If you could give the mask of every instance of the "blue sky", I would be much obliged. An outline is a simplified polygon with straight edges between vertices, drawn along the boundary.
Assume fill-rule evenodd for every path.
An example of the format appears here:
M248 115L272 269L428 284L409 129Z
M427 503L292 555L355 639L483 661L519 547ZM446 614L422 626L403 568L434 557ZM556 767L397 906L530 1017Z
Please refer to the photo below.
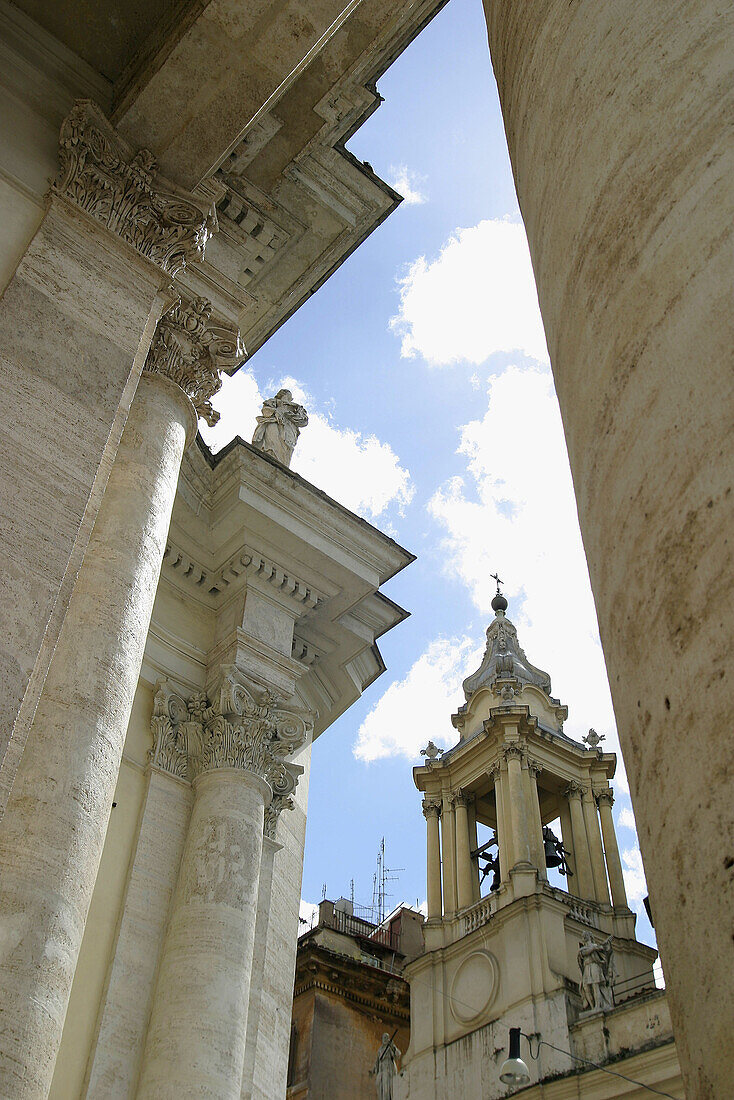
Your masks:
M448 747L456 738L449 719L462 700L460 681L477 667L494 587L489 572L499 571L527 657L551 674L554 691L570 709L566 732L579 738L592 726L607 737L605 748L619 749L572 492L570 475L489 58L482 8L478 0L452 0L377 84L386 101L349 142L349 148L409 198L214 398L223 420L204 436L217 449L236 433L250 439L259 402L287 379L312 416L295 452L292 467L418 554L418 560L384 589L413 616L379 642L388 670L314 745L303 888L304 900L347 895L354 878L356 901L370 903L376 855L384 834L388 867L402 867L392 901L422 902L425 896L425 825L411 771L429 737ZM639 910L645 887L621 758L615 812L631 902ZM653 933L643 913L637 935L652 944Z

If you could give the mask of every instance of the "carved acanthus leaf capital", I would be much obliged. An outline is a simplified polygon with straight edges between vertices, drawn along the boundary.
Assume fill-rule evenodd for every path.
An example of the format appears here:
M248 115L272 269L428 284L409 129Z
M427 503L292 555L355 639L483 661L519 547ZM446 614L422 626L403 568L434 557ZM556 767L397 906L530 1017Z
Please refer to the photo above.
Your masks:
M469 800L469 796L461 789L457 789L451 793L450 799L454 806L458 806L467 807Z
M238 329L234 325L212 321L212 305L205 299L196 297L189 301L179 298L160 319L144 367L146 372L164 376L179 386L191 400L197 412L211 427L217 423L220 414L211 407L211 399L221 387L220 370L233 368L243 359L245 352Z
M570 782L562 792L563 796L569 799L577 798L581 800L587 791L586 787L574 780Z
M183 270L188 262L202 262L208 238L217 230L216 212L213 206L205 213L189 193L162 190L154 186L157 172L156 159L150 151L143 149L134 154L95 104L87 100L78 100L61 127L59 148L60 168L53 190L99 221L137 251L172 277Z
M614 803L614 795L611 788L605 788L596 792L596 800L599 805L606 804L611 808Z
M526 753L526 750L524 745L518 742L510 742L503 747L502 751L505 758L508 762L512 759L517 759L522 760Z
M543 770L543 766L541 762L532 759L528 759L527 766L528 770L533 777L537 780L537 779Z
M424 816L428 819L434 817L438 818L441 813L441 804L440 800L425 798L422 803L422 809Z

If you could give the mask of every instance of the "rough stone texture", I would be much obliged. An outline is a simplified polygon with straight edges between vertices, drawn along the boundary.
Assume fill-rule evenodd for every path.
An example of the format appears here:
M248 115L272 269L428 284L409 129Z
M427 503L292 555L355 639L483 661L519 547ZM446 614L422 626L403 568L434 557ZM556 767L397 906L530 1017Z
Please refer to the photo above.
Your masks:
M113 237L72 208L55 201L0 301L0 393L6 421L0 440L0 476L3 485L0 525L0 674L4 690L0 699L0 758L5 754L15 722L14 748L0 778L0 807L4 804L52 654L163 300L156 299L160 275Z
M246 1022L253 953L261 857L264 802L271 797L268 784L245 769L216 769L200 774L194 782L195 798L156 987L137 1098L209 1097L213 1100L239 1100L245 1047Z
M311 744L304 746L293 758L293 762L305 767L294 796L295 808L281 813L275 838L284 846L275 856L274 861L256 1044L251 1082L243 1077L242 1100L267 1100L285 1095L294 975L299 924L299 914L311 752Z
M157 967L185 840L191 806L191 791L188 785L156 769L149 769L146 793L127 889L122 902L120 925L109 974L89 1078L83 1094L89 1098L104 1097L108 1100L126 1100L132 1094L139 1072L146 1029L151 1010Z
M193 414L188 398L169 381L145 376L140 383L64 623L0 829L0 859L3 869L0 916L4 933L0 955L0 1094L36 1100L48 1092L90 901L98 869L160 569L181 460Z
M734 757L723 742L732 695L731 624L734 610L731 417L734 377L731 370L734 194L731 185L734 157L730 122L734 105L734 12L715 0L618 0L613 4L543 0L533 3L486 3L490 44L521 209L525 221L569 450L580 520L669 993L676 1039L689 1095L697 1100L734 1094L734 1065L729 1050L734 1021L734 985L731 980L734 888Z

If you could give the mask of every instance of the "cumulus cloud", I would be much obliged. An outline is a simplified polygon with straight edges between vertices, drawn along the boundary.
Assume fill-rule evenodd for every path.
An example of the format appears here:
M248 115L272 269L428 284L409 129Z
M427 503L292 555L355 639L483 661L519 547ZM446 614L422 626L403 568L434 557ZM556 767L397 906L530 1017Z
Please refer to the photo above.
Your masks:
M438 366L465 361L477 365L496 352L519 351L536 360L547 361L548 355L524 226L515 220L483 220L475 227L458 229L433 261L421 256L412 263L400 284L400 308L389 324L402 340L401 355L410 358L421 356L429 365Z
M387 175L387 180L393 188L401 194L406 205L419 205L427 202L427 196L420 188L424 179L403 164L396 166L391 166Z
M214 452L218 451L237 434L250 441L264 399L282 388L289 388L297 401L305 405L309 414L309 426L303 430L293 456L292 468L347 507L369 519L381 518L392 505L400 515L413 498L414 488L409 471L401 466L399 459L388 443L348 428L340 428L329 413L318 409L314 401L298 380L288 377L269 383L263 393L251 371L243 368L232 377L224 379L222 388L212 401L222 417L214 428L201 427L203 437Z
M358 759L368 762L391 756L402 756L417 763L421 762L420 750L430 740L440 747L448 747L456 742L457 736L450 722L450 716L464 700L460 688L461 680L479 664L483 650L475 648L477 643L468 637L435 639L410 668L404 679L394 682L372 708L359 729L354 754Z
M636 824L632 810L625 805L621 810L618 816L618 826L636 831Z
M630 906L636 910L640 909L644 898L648 893L641 856L639 849L636 844L634 847L623 851L622 855L624 880Z
M460 428L459 454L466 459L466 473L441 485L428 504L429 511L443 530L443 556L446 572L467 587L484 620L490 621L493 584L489 574L499 572L510 600L509 612L530 660L551 674L554 694L570 706L566 732L579 740L592 726L607 737L604 748L617 749L616 729L580 531L558 405L549 368L521 369L512 365L489 381L484 414ZM626 791L626 781L619 767L617 785Z
M299 909L299 936L317 925L318 915L318 903L311 903L301 898Z

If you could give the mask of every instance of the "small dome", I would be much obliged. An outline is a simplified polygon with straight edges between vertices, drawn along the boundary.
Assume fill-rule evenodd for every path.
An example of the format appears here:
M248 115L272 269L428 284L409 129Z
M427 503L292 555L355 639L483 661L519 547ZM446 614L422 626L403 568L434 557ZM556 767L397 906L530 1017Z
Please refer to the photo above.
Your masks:
M492 609L496 612L500 611L505 612L508 606L508 600L498 591L491 602Z

